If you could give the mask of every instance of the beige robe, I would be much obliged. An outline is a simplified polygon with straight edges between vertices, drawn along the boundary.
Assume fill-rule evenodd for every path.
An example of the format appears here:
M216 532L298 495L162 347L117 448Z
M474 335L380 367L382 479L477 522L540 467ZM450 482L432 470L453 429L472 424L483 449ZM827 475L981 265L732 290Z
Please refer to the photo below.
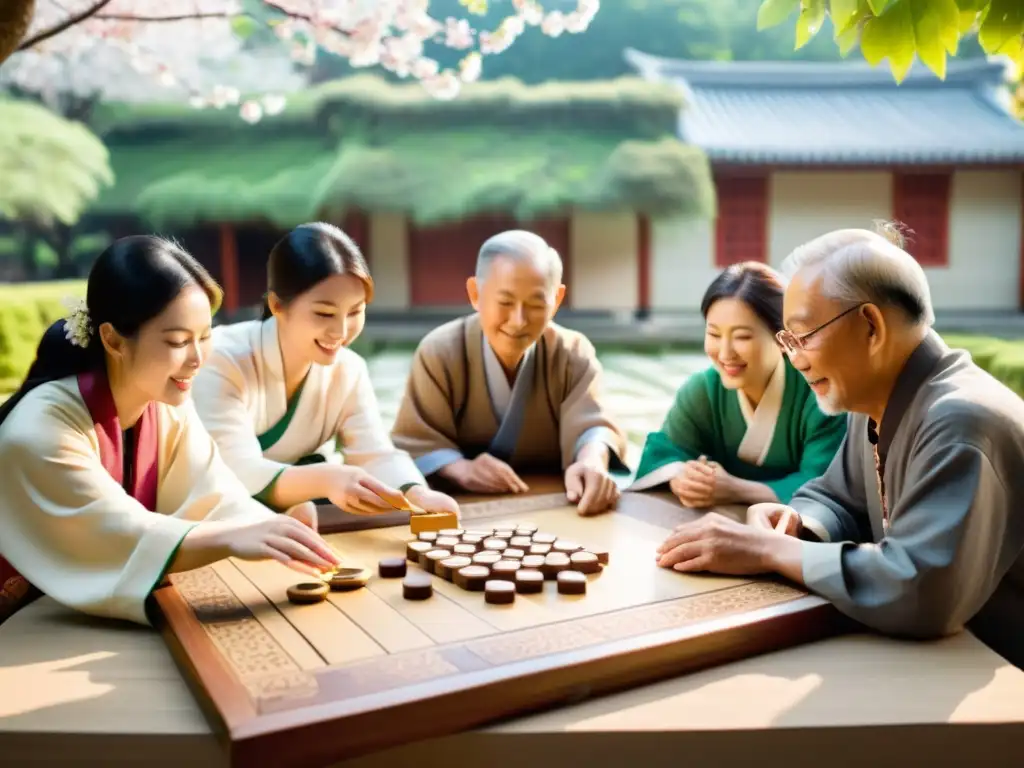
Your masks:
M486 452L510 464L518 472L552 473L566 470L586 443L597 440L609 446L612 470L626 471L623 461L626 449L626 435L601 402L601 367L592 344L582 334L551 324L521 362L514 384L510 389L481 328L478 314L440 325L422 340L415 354L406 389L392 432L394 444L410 453L424 475L429 476L451 463Z
M156 509L152 512L130 495L103 466L95 425L74 376L41 385L23 398L0 427L0 554L32 584L60 603L85 613L149 624L144 605L152 590L162 579L183 538L198 522L244 518L269 519L275 513L253 500L235 476L228 470L189 401L178 408L158 403L158 471Z
M426 482L408 454L394 447L384 426L365 360L351 350L342 348L331 366L312 365L301 390L290 403L286 395L283 365L277 334L277 319L271 318L218 327L214 333L214 350L197 376L194 387L195 405L206 427L218 445L228 466L237 474L251 495L265 497L277 477L288 467L317 454L328 461L360 466L383 483L399 489Z

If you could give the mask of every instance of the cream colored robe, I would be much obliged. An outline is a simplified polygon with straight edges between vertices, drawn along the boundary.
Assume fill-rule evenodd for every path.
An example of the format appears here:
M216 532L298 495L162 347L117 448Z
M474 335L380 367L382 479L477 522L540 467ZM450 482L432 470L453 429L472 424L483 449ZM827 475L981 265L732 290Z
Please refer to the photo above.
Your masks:
M359 466L384 483L399 489L427 483L408 454L395 448L384 425L365 361L352 350L342 349L331 366L312 365L299 394L289 403L286 397L283 364L278 339L276 319L256 320L215 328L212 354L198 374L194 386L194 399L201 418L220 449L228 466L235 472L252 495L265 496L277 477L287 468L316 453L328 460Z
M103 466L93 418L82 397L75 376L40 385L23 398L0 427L0 554L31 583L60 603L85 613L149 624L145 609L146 599L162 579L183 538L198 522L239 518L268 519L275 514L253 499L225 465L190 402L178 408L158 403L158 472L156 509L152 512L128 493Z
M475 314L439 326L422 340L416 352L402 402L392 432L392 440L415 458L419 469L428 476L460 458L472 458L485 451L510 464L518 472L550 473L565 470L588 441L601 441L610 447L612 470L628 471L625 467L626 435L601 402L601 367L592 344L582 334L551 324L523 360L511 390L481 329L479 316Z

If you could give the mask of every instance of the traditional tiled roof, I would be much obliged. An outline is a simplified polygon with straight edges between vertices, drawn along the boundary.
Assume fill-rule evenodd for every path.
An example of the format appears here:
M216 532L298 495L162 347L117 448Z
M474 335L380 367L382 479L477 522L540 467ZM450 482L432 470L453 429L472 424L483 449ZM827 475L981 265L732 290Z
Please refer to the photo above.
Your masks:
M625 54L627 62L645 79L671 82L680 88L687 103L680 114L680 138L702 148L712 161L741 164L849 165L894 164L990 164L1024 162L1024 125L1010 113L1005 88L1005 65L985 59L950 60L944 81L917 62L902 84L897 84L887 66L872 67L864 61L818 62L727 62L677 60L654 57L629 48Z

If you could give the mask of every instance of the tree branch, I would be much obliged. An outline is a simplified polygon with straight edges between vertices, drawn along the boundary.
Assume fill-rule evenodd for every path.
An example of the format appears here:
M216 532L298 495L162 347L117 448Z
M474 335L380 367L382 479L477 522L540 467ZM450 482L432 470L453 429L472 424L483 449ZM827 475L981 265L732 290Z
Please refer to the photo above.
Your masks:
M29 48L55 36L75 25L93 16L112 1L110 0L97 0L94 5L68 18L53 27L42 31L28 38L21 43L16 50L21 51Z
M217 18L232 18L238 15L247 15L245 14L229 14L225 12L195 12L197 13L175 15L171 16L150 16L131 14L96 14L93 18L100 20L118 21L159 22L168 22L190 20L212 19Z

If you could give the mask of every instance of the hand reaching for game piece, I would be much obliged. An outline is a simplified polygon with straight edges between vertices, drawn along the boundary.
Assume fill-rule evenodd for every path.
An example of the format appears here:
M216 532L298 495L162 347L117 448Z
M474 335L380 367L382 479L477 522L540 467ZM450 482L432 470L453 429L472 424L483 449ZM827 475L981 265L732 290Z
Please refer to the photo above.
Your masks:
M318 577L324 572L337 568L341 562L338 556L322 537L312 530L308 524L289 514L283 514L255 522L245 521L218 523L197 526L194 530L195 535L206 538L208 546L221 550L225 557L235 557L245 560L273 559L299 572ZM290 512L305 505L296 505Z
M479 493L521 493L529 491L529 487L508 464L487 453L482 453L472 460L462 459L452 463L441 471L444 476L453 481L466 490Z
M620 491L610 474L584 462L576 462L567 469L564 478L567 499L571 503L577 503L577 511L582 515L597 514L608 510L616 505L620 497Z
M459 516L460 510L458 503L450 496L421 485L416 485L407 490L405 496L411 503L427 512L433 513L446 512Z
M341 466L334 469L331 485L326 496L330 502L349 513L359 515L376 515L409 508L408 499L398 490L390 487L373 477L361 467Z
M776 503L759 503L749 507L747 513L747 524L755 527L775 530L790 536L799 538L803 529L801 517L792 507Z
M296 505L288 509L285 513L285 515L299 521L315 532L318 531L318 515L316 505L311 501L307 501Z

